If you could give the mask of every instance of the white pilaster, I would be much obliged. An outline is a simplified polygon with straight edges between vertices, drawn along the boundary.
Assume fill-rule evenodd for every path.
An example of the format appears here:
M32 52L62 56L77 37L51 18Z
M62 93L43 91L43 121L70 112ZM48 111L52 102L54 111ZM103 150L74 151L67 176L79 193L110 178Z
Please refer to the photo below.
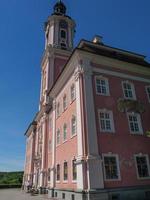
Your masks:
M95 112L93 95L92 78L92 68L91 68L89 60L86 58L85 59L83 62L83 72L84 70L83 76L84 88L85 106L87 131L87 144L88 150L87 163L88 171L87 169L88 183L88 189L91 189L104 188L103 176L102 169L102 164L100 156L99 157L98 142L96 126Z
M83 140L82 123L82 118L81 109L82 111L81 104L81 76L81 72L79 68L77 68L75 72L76 88L76 99L77 115L77 148L78 152L77 161L77 189L83 190L84 188L84 179L83 164L83 160L82 162L83 156Z
M56 141L55 142L56 138L55 134L56 130L56 102L57 101L53 100L53 123L52 138L52 160L51 173L50 171L51 175L51 179L50 184L51 188L54 188L55 186L55 158L56 144L55 145Z

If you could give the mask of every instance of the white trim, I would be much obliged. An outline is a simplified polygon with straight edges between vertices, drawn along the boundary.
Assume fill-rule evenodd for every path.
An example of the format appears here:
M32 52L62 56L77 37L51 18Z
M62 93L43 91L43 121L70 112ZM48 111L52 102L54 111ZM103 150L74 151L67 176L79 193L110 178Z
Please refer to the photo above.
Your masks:
M68 137L67 138L68 134L68 130L67 132L68 126L67 128L67 123L64 123L63 128L63 133L62 137L63 139L63 143L65 143L67 141ZM66 139L64 139L64 128L66 128Z
M95 67L91 68L93 69L93 72L97 72L101 74L104 74L118 77L132 80L139 81L147 83L150 83L150 79L140 77L126 74L125 73L117 72L110 70L100 69Z
M104 176L104 180L107 181L121 181L121 176L120 169L119 158L118 154L106 153L108 154L102 154L103 164ZM116 158L117 170L118 174L118 178L116 179L107 179L106 176L105 165L104 161L104 157L115 157Z
M70 104L75 101L76 97L76 94L75 83L72 83L70 87ZM72 87L74 90L74 97L72 99Z
M61 165L62 164L58 163L56 165L56 183L60 183L61 182ZM60 175L59 173L60 177L58 181L57 179L57 165L59 165L60 167Z
M71 124L70 128L71 138L77 135L77 119L76 115L72 114L71 121L70 126ZM76 133L72 134L72 121L74 117L75 121L75 132Z
M123 94L125 99L134 100L136 100L136 96L134 84L131 82L127 80L123 80L125 81L122 81L122 86ZM125 93L125 89L123 85L124 83L127 84L129 84L131 87L132 97L126 97Z
M102 109L98 109L98 114L99 124L100 132L107 133L115 133L115 128L114 123L113 112L110 110L108 110L104 108ZM110 120L111 130L102 130L101 125L101 121L100 123L101 119L100 116L100 112L104 113L108 113L110 118Z
M67 95L65 93L63 96L63 112L65 112L65 110L66 110L68 105L67 104ZM65 100L65 101L64 102L64 100ZM64 105L64 103L65 103L65 104Z
M76 160L75 155L74 158L71 159L71 179L72 183L77 183L77 164L76 167L76 180L73 179L73 161Z
M150 162L148 154L143 154L139 153L141 154L135 154L134 157L135 165L136 169L137 179L142 180L150 179ZM149 176L147 177L139 177L138 169L137 164L136 157L146 157L147 164Z
M145 87L146 93L147 95L148 101L150 104L150 93L148 92L148 88L150 91L150 85L146 86Z
M60 145L61 143L61 132L59 128L58 128L56 132L56 147ZM58 137L57 138L58 135L58 130L59 132L59 142L58 144L58 139L57 141Z
M136 113L132 112L134 113L131 112L127 112L127 116L129 129L131 134L136 135L143 135L143 131L141 119L140 114ZM137 132L132 131L130 125L129 116L134 116L138 119L137 120L139 131Z
M62 169L63 178L62 176L63 183L68 183L69 176L68 169L68 163L70 163L66 160L64 160L63 163L63 171ZM64 180L64 165L65 161L67 164L67 180Z
M106 96L110 96L110 94L109 83L108 78L104 77L100 75L99 76L95 76L95 84L96 94L99 95ZM97 90L97 82L98 78L100 80L104 80L105 82L106 90L106 94L103 93L99 93Z

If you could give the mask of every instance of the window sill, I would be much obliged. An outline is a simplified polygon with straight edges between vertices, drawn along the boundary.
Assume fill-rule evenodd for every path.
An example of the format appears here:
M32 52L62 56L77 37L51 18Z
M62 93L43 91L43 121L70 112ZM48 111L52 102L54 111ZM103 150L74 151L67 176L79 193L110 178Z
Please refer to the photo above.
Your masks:
M72 139L77 136L77 134L76 132L73 136L72 134L70 138Z
M101 96L109 97L110 96L109 92L108 94L104 94L96 92L96 95Z
M67 184L68 182L68 180L62 182L65 183Z
M149 180L150 179L150 175L149 177L142 177L144 178L140 177L142 178L138 177L137 178L137 179L143 181L141 180L145 181L143 180Z
M67 142L69 140L65 140L64 139L63 144Z

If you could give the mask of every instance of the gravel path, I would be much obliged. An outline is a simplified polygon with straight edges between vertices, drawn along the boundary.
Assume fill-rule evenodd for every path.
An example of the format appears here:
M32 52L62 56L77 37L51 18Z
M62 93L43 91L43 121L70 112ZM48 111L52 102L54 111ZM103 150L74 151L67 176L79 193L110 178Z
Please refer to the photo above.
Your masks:
M0 200L44 200L48 199L47 196L48 195L42 195L32 196L19 189L0 189ZM51 200L53 200L52 198Z

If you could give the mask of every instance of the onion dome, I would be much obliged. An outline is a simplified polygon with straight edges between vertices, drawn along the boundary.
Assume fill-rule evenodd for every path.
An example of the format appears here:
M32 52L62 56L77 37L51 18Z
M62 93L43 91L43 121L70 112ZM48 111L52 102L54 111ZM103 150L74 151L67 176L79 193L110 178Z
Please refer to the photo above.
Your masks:
M59 15L65 15L66 13L66 7L62 1L60 0L58 1L60 2L57 2L54 6L54 14Z

